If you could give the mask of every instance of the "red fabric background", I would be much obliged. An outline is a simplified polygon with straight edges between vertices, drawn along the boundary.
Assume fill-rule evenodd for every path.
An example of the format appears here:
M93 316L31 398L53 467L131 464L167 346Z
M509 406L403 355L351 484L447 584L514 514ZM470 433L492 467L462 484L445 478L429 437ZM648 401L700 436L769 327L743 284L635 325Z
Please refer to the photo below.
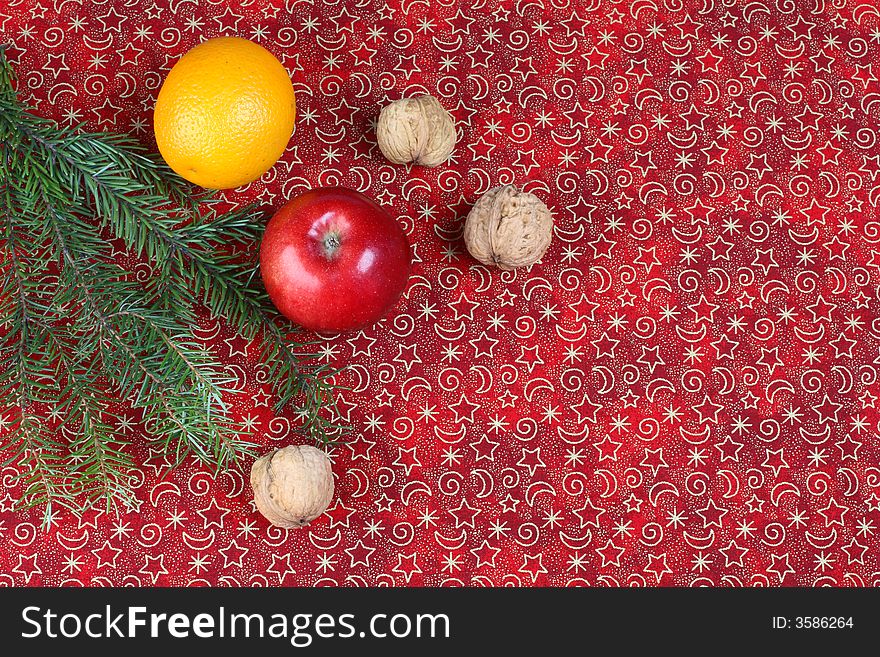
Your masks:
M256 198L274 207L309 186L341 183L375 196L406 226L418 256L410 290L393 316L361 333L325 341L323 358L352 366L339 408L357 430L351 444L334 451L338 498L328 515L300 531L278 532L254 512L246 479L236 472L215 478L190 463L159 482L164 459L130 429L120 428L139 445L138 507L120 515L59 516L49 532L40 531L38 513L13 514L14 488L0 493L0 583L24 585L446 585L752 585L873 584L878 570L877 366L880 359L876 288L880 265L877 206L880 13L866 3L844 1L723 3L719 1L554 2L489 0L458 6L453 2L251 2L233 9L218 1L136 0L127 3L26 0L0 6L0 30L39 113L97 129L131 131L151 143L151 109L164 74L181 54L204 38L231 33L257 40L281 58L295 81L299 109L295 135L281 162L258 183L226 195L236 203ZM510 181L545 198L556 219L555 243L540 265L514 274L488 270L468 258L460 239L463 218L481 191ZM461 134L454 161L434 170L390 166L376 149L371 122L384 102L418 92L432 92L455 114ZM266 448L293 442L288 418L273 415L253 350L213 322L200 333L241 381L232 401Z

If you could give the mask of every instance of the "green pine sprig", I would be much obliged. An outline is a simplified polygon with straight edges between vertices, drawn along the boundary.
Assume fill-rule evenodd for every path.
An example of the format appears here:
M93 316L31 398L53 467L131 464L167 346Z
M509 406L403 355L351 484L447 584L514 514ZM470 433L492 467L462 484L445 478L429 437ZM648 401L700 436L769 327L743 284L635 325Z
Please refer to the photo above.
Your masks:
M213 355L192 334L201 304L249 341L258 341L277 400L277 409L292 408L302 419L303 431L317 442L330 442L346 428L337 421L332 373L305 351L309 344L292 340L261 286L255 257L264 219L253 206L219 213L214 197L193 189L132 137L63 127L38 116L17 99L13 71L0 46L0 405L11 407L14 415L0 446L20 468L23 506L43 505L50 520L58 506L78 512L100 501L110 505L129 501L133 463L115 423L121 401L142 413L144 426L162 442L175 465L192 456L215 469L232 467L256 447L231 415L225 399L233 382ZM130 253L150 265L146 282L119 265L110 236L122 242ZM64 430L53 429L48 417L57 418Z

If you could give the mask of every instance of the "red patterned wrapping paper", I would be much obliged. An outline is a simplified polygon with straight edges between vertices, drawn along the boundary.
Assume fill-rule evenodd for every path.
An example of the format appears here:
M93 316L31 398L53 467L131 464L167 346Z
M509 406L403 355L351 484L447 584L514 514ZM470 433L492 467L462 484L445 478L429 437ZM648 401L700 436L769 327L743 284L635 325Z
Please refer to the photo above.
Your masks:
M880 254L877 208L880 12L869 3L842 0L726 2L719 0L604 0L284 2L13 0L0 6L0 29L21 78L24 98L62 124L133 133L152 146L151 113L162 78L181 54L207 37L238 34L275 52L293 76L299 104L295 133L280 163L257 183L225 195L236 204L254 200L275 207L310 186L342 184L376 197L406 228L416 253L411 287L391 317L361 332L322 341L321 359L349 367L339 413L355 427L350 443L333 451L338 497L327 514L304 530L278 531L255 513L246 476L235 472L214 477L190 462L161 480L166 463L131 414L119 429L138 460L137 505L119 514L58 515L44 532L38 512L15 513L16 489L0 491L0 583L15 585L819 585L873 585L878 574L878 368L880 344L876 291ZM544 199L556 218L554 243L540 264L513 274L486 269L468 257L460 237L465 215L479 194L500 183L516 183ZM376 148L373 125L381 105L414 93L432 93L454 114L461 135L453 161L434 170L390 165ZM254 348L208 319L197 333L238 378L238 392L228 400L266 449L297 441L289 417L274 414Z

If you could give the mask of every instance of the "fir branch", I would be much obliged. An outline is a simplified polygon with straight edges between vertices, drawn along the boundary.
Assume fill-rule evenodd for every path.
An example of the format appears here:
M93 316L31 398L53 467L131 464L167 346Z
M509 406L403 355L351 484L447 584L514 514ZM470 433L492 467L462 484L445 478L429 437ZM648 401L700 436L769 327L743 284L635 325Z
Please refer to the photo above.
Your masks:
M221 213L205 191L195 191L132 137L64 128L34 114L16 99L13 73L0 45L0 193L2 197L0 311L0 394L17 409L6 448L28 463L23 480L26 504L46 504L49 519L53 503L76 509L103 500L108 506L130 498L129 483L134 464L114 430L115 415L109 408L124 399L142 412L144 425L161 438L177 463L191 455L217 469L231 466L254 447L231 418L225 399L231 380L210 353L190 332L196 321L194 303L200 303L248 340L259 342L280 408L292 408L303 420L304 430L316 440L327 442L344 428L337 424L331 372L304 352L309 343L292 341L277 323L278 316L260 285L255 262L240 253L255 253L263 221L252 207ZM101 232L104 228L152 266L152 274L144 284L116 264L114 248ZM70 440L59 439L38 416L47 406L62 417Z

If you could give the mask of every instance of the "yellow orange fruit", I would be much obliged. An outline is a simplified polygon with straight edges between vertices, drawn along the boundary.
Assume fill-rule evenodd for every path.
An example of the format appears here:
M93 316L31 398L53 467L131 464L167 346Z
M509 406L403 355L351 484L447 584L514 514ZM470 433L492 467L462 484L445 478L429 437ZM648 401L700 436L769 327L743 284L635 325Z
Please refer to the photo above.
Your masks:
M154 129L159 151L172 169L187 180L205 188L222 189L238 187L257 179L272 167L282 154L293 131L295 115L295 95L289 75L277 58L260 45L239 37L220 37L206 41L187 52L168 73L157 99L154 115Z

